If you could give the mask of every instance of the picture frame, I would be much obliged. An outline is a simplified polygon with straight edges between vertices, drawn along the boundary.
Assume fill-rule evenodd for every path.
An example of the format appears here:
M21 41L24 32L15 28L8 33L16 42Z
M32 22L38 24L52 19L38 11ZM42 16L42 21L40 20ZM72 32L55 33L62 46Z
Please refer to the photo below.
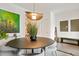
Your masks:
M20 29L20 15L16 13L12 12L6 10L0 9L0 30L7 33L19 33Z

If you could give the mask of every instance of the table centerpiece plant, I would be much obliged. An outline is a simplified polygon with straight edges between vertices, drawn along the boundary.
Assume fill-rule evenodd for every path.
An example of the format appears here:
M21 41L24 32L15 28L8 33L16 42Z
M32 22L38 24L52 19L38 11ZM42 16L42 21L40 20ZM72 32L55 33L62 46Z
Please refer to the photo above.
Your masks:
M27 26L27 32L29 33L31 41L36 41L37 37L38 28L37 28L36 24L34 24L28 23Z

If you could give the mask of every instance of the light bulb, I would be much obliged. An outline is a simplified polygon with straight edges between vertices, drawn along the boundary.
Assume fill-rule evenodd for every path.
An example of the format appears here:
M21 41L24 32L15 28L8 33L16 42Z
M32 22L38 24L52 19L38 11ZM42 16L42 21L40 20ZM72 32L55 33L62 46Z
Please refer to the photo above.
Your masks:
M34 19L35 21L36 17L36 13L32 13L32 19Z

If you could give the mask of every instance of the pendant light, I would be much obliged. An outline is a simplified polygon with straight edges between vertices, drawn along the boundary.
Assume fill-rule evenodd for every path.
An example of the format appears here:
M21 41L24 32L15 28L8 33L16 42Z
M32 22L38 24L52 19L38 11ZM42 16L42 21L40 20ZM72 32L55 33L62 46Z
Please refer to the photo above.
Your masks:
M33 20L40 20L43 16L43 14L38 12L35 12L35 3L33 3L33 12L26 12L26 15L28 19Z

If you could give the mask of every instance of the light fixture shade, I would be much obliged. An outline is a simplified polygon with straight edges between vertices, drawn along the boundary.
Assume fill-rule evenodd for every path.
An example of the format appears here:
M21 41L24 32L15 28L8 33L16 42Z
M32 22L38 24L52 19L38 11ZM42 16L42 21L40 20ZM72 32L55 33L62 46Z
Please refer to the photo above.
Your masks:
M30 12L26 12L26 15L28 19L33 20L40 20L43 16L43 14L42 13Z

